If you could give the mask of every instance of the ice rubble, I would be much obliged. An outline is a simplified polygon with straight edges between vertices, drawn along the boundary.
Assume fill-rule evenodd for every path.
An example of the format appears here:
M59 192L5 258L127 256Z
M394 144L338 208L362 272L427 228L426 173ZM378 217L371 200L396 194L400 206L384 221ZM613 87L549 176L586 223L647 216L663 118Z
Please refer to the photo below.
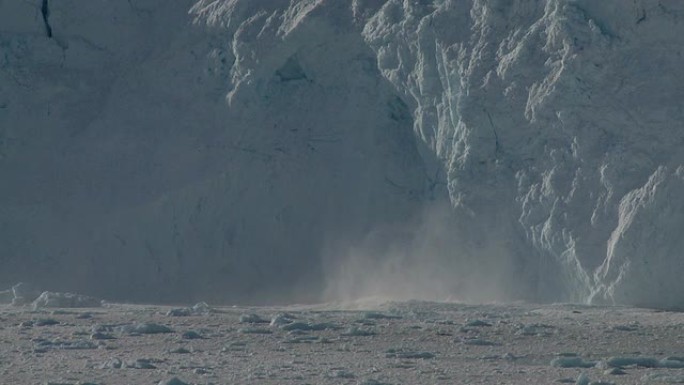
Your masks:
M33 310L37 310L47 308L77 308L98 307L102 306L102 301L98 299L84 295L65 292L60 292L42 291L32 284L28 283L20 282L12 286L11 289L0 291L0 304L10 304L14 306L19 306L30 305Z
M449 281L436 291L460 291L482 300L497 297L604 302L663 307L684 307L683 257L684 194L684 120L681 58L684 4L639 0L402 1L397 0L301 1L200 0L109 2L106 6L65 1L50 3L49 20L44 20L37 1L0 3L0 143L0 225L4 256L0 282L22 274L71 290L141 300L197 299L254 301L259 298L313 300L321 290L326 251L330 244L356 242L375 228L407 221L428 202L448 198L452 210L447 233L457 247L417 248L411 265L441 265L420 275L425 281ZM27 271L25 255L38 270Z
M67 293L53 292L45 291L32 302L31 305L34 310L45 308L86 308L99 307L102 305L101 300L81 294Z

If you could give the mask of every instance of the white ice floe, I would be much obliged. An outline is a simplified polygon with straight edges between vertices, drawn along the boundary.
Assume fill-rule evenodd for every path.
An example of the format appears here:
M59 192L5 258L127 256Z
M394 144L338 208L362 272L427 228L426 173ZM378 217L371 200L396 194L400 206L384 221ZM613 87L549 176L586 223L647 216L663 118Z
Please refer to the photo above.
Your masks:
M175 308L170 310L165 314L168 316L178 317L187 316L200 316L209 314L214 311L206 302L200 302L191 307L179 308Z
M392 348L394 349L389 349L384 353L387 358L412 359L430 359L435 358L435 354L430 352L423 351L419 351L403 348Z
M396 304L405 310L401 319L366 319L357 311L327 310L326 305L306 307L289 306L279 307L221 308L209 317L184 318L163 316L168 307L149 305L114 305L89 311L90 317L82 319L80 311L33 311L22 307L0 306L0 343L11 347L0 351L0 370L6 383L33 383L35 378L53 378L55 372L68 373L63 380L76 384L82 380L114 385L133 383L137 377L153 383L165 376L177 376L190 384L253 383L272 385L314 383L324 385L347 383L419 384L448 382L525 384L576 383L591 385L646 383L674 383L678 381L684 361L679 348L681 313L652 311L643 309L592 307L574 314L562 305L477 305L469 306L435 303ZM286 330L261 323L240 323L240 314L286 314L294 330ZM533 320L561 331L545 338L517 335L520 325ZM472 326L461 334L460 326L473 319L499 319L492 327ZM610 331L610 326L636 321L640 323L639 332ZM464 345L459 338L500 342L500 346ZM372 330L377 336L368 338L357 330ZM362 320L375 322L373 327L358 322ZM454 323L435 323L448 318ZM532 307L544 310L532 313ZM497 312L506 317L495 318Z
M102 304L101 300L89 296L71 293L67 293L51 292L45 291L34 300L31 305L34 310L44 308L85 308L100 307Z
M264 318L256 314L250 313L247 314L245 314L241 315L239 319L240 323L261 324L267 324L271 322L268 318Z
M171 333L174 331L167 326L155 323L137 323L135 324L130 324L118 326L114 328L115 331L122 334L160 334Z

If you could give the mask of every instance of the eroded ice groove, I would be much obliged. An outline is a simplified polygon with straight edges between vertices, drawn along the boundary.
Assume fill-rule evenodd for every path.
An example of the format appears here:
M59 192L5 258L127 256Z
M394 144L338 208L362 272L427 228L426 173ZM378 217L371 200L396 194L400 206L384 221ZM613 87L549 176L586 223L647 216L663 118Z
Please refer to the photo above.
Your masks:
M6 288L17 279L33 278L56 290L148 301L262 301L319 300L329 278L333 294L428 299L519 299L611 302L669 308L682 306L684 202L684 149L681 60L684 4L651 0L526 0L514 2L487 0L416 2L394 0L318 1L185 0L181 1L112 2L102 5L37 0L0 3L0 160L0 230L4 250L0 281ZM421 219L425 207L443 199L450 203Z

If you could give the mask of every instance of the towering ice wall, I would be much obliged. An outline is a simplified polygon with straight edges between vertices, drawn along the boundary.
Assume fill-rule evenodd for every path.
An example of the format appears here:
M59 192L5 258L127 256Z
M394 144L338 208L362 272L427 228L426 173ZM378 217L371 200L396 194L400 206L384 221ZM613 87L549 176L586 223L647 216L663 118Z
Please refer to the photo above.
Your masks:
M678 277L684 269L681 232L684 227L684 212L681 199L684 132L682 121L684 93L680 85L684 73L681 64L684 6L674 2L644 1L522 1L499 1L387 2L364 26L363 35L378 55L378 65L384 76L394 84L414 113L416 134L429 145L445 164L451 200L455 207L463 207L475 220L478 232L491 232L502 241L524 237L525 248L508 250L528 262L538 280L540 292L566 299L604 301L654 306L684 306L684 285Z
M4 0L0 2L0 235L3 246L0 282L22 279L110 297L149 301L202 299L228 301L318 300L331 282L346 279L339 271L351 271L351 286L369 287L367 280L384 280L391 290L408 285L441 297L478 300L513 299L590 301L662 307L684 307L684 236L684 135L683 4L653 0L477 0L461 1L337 0L266 1L236 0L92 2Z
M225 27L197 17L191 1L16 1L0 1L0 258L0 280L5 288L21 279L52 290L75 290L112 299L144 301L184 301L261 302L318 300L324 287L322 255L335 243L358 238L375 227L405 222L417 213L425 200L437 195L421 158L407 107L377 69L374 52L351 25L335 26L333 18L315 24L293 22L286 41L263 51L257 41L260 6L234 10L231 17L241 18Z

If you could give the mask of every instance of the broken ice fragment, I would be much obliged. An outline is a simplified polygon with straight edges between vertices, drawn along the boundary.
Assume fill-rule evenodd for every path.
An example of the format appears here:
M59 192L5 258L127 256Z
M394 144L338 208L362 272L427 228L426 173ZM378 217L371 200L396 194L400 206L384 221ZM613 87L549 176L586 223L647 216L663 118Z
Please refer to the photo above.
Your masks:
M386 358L412 359L430 359L435 357L434 353L406 350L401 348L399 349L390 349L386 351Z
M580 357L560 357L553 359L550 363L551 367L566 368L587 368L594 367L597 363L590 361L585 361Z
M80 308L101 307L101 300L91 297L78 294L50 292L46 291L41 294L31 303L34 310L42 308Z
M262 318L262 317L256 314L244 314L240 316L239 321L240 323L261 324L267 324L271 322L269 319Z
M622 367L634 365L635 366L651 368L655 368L661 366L658 360L654 358L648 357L610 357L606 362L609 367Z
M116 331L122 334L154 334L171 333L174 331L166 326L154 323L141 323L139 324L133 324L120 326L115 328Z

